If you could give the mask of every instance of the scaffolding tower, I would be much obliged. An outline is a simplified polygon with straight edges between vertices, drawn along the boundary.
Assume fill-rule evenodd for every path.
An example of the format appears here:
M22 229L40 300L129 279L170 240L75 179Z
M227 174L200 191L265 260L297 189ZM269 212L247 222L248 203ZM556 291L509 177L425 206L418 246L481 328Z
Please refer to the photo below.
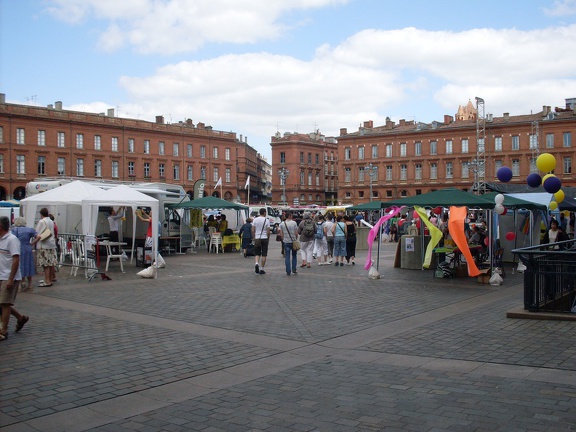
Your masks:
M486 121L484 100L479 97L475 97L477 114L476 117L476 133L477 143L476 158L472 163L474 171L474 182L472 189L477 195L481 195L485 193L486 189L485 175L486 159Z

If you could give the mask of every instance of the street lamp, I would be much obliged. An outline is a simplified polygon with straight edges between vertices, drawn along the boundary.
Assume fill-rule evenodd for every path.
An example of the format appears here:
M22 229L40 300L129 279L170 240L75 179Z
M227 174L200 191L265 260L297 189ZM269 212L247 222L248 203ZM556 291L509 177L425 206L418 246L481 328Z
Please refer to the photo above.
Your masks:
M286 205L286 179L288 178L289 174L289 170L284 167L282 167L282 168L278 170L278 174L279 174L283 191L282 199L282 203Z
M377 166L376 166L371 163L367 166L363 168L366 170L369 170L369 174L370 180L369 184L370 188L370 202L374 201L373 200L373 196L372 183L377 171Z

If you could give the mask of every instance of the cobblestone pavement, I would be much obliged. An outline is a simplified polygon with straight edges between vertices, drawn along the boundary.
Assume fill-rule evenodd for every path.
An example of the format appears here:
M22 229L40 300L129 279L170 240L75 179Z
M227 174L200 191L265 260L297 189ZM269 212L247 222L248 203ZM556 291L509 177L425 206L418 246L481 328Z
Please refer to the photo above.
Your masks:
M112 262L109 281L70 276L67 267L59 271L57 284L18 295L16 308L32 318L17 335L12 320L9 339L0 344L0 431L8 431L319 431L566 431L576 429L576 322L506 319L506 311L522 305L523 287L522 275L514 274L509 264L503 286L480 285L472 278L434 279L430 271L397 269L392 266L395 245L383 244L379 280L369 280L363 266L366 254L360 251L356 266L299 268L298 275L286 276L278 243L272 244L265 275L254 275L253 259L234 253L218 254L198 253L165 257L167 268L158 270L158 279L141 279L134 265L126 264L124 273Z

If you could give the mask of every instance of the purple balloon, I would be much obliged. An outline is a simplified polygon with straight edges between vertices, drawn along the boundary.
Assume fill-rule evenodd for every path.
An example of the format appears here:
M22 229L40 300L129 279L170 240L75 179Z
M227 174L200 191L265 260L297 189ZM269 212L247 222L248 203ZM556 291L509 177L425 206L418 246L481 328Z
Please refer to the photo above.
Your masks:
M500 168L499 168L497 172L497 177L500 181L505 183L510 181L511 180L513 175L512 170L508 167L504 166Z
M555 177L550 177L545 180L543 185L546 192L553 194L557 192L561 189L561 182L559 178Z
M527 176L527 183L530 187L535 188L539 187L541 185L542 181L542 180L541 176L537 173L532 173Z

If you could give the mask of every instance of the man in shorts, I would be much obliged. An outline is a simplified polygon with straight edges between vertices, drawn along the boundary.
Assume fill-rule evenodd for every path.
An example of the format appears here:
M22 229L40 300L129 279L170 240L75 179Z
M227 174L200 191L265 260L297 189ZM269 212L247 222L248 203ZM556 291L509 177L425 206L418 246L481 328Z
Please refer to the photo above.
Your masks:
M24 325L28 321L28 317L22 315L13 307L21 280L20 266L19 262L20 252L20 242L17 237L10 232L10 224L9 217L0 217L0 304L2 315L0 333L0 341L5 341L8 337L8 326L11 313L17 320L16 332L21 330Z
M259 212L259 216L254 219L252 223L252 237L254 240L255 264L255 273L262 275L266 273L264 269L268 250L271 228L270 230L270 223L266 215L266 208L261 208Z

